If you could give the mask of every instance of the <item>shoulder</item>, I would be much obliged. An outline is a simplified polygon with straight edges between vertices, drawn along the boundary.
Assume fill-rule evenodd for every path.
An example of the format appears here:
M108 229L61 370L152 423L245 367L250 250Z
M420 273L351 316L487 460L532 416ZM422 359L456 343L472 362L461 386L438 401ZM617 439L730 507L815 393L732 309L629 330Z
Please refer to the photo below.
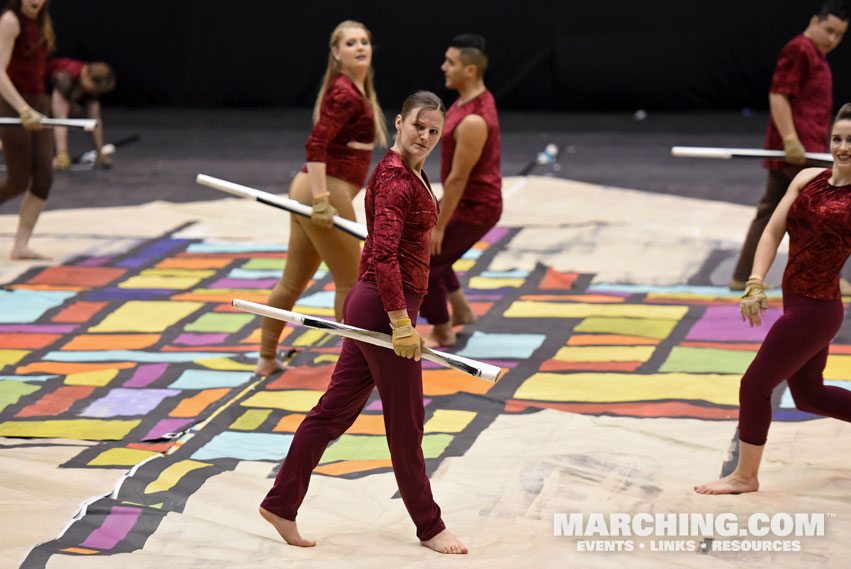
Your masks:
M488 126L486 120L481 114L471 113L467 115L460 121L455 129L455 134L456 138L461 137L486 137L488 133Z
M381 189L390 187L397 188L406 187L410 186L410 180L411 176L409 171L397 154L391 150L388 150L384 157L380 160L373 172L371 179L371 184L377 189Z
M356 98L360 99L359 92L350 79L341 73L333 79L329 85L326 96L332 96L339 99Z
M818 167L813 167L811 168L806 168L800 171L795 177L790 185L790 188L795 188L799 191L820 177L823 177L825 174L829 176L831 171L832 170Z
M21 29L19 20L15 13L10 10L5 10L0 17L0 33L6 34L13 33L16 37Z

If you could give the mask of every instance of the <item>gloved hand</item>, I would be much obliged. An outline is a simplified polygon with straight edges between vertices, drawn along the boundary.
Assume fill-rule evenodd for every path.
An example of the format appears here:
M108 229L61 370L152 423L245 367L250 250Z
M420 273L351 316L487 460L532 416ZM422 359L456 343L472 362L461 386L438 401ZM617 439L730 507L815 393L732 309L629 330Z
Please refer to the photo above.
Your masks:
M424 341L413 326L410 318L401 318L391 322L391 327L393 331L392 339L394 352L399 356L418 361L420 360L422 346Z
M22 126L28 130L41 130L42 128L41 120L46 117L29 106L19 113Z
M105 154L101 151L96 152L96 167L103 169L110 169L112 166L112 162L110 158Z
M55 166L56 170L66 170L70 168L71 160L67 149L62 149L57 152Z
M760 281L751 279L747 281L745 291L740 302L740 310L743 322L747 318L750 326L757 325L762 325L761 316L764 315L768 305L767 297L764 291L764 284Z
M321 227L329 228L333 226L333 216L337 214L337 210L329 203L328 193L313 197L313 209L311 215L312 222Z
M784 140L784 150L786 159L789 163L797 165L802 165L806 162L805 149L797 137L793 136Z

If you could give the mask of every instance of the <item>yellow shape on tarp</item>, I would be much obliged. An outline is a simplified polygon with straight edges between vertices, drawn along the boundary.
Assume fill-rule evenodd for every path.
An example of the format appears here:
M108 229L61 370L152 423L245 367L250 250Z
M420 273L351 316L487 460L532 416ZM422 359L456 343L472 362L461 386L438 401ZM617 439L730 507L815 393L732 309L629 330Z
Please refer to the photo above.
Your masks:
M836 380L851 380L851 355L829 355L827 361L823 376L825 379Z
M118 448L111 448L101 453L89 462L88 465L93 466L133 466L153 455L162 454L157 452L138 449Z
M468 288L475 289L488 289L486 290L512 287L516 288L523 285L526 279L522 278L489 278L478 276L470 278Z
M295 347L305 347L313 345L325 336L325 332L320 330L310 329L303 333L293 341L292 345Z
M72 419L74 420L15 421L7 421L0 424L0 436L13 437L58 438L85 440L121 440L131 431L140 424L141 420Z
M476 412L459 410L453 410L437 409L428 421L424 424L424 432L429 433L437 432L448 433L460 432L468 426L476 416Z
M0 350L0 372L7 365L12 365L16 364L31 352L31 350L1 349Z
M194 286L204 279L214 275L216 271L206 270L157 269L146 269L139 274L133 276L118 284L118 288L149 289L167 289L184 290Z
M654 319L680 319L687 313L689 306L665 306L621 304L579 303L543 302L539 301L515 301L504 314L505 317L516 317L520 318L537 317L568 318L611 317L624 317Z
M620 402L668 399L701 400L724 405L738 406L739 383L741 376L737 374L702 374L672 373L643 375L631 373L573 373L569 374L547 373L535 373L518 388L513 397L519 399L549 401L592 402Z
M459 259L452 265L452 269L456 271L469 271L475 265L476 259Z
M240 363L228 358L220 357L213 357L213 358L197 360L194 363L212 370L231 371L253 371L257 365L251 364Z
M288 390L284 391L267 391L256 393L241 403L242 406L249 407L275 408L298 412L304 412L308 411L314 407L323 393L323 391L309 390Z
M249 409L243 413L240 417L231 424L229 428L233 430L252 431L262 425L271 413L271 409Z
M293 311L308 315L314 316L333 317L335 316L335 311L333 308L329 308L306 306L296 304Z
M143 301L136 300L126 302L104 318L102 322L88 330L91 332L162 332L203 307L205 303L188 301Z
M187 459L175 463L169 466L161 472L157 479L148 484L144 491L145 494L166 491L172 488L188 473L194 470L210 466L212 464Z
M553 359L561 361L584 362L625 361L636 361L645 362L651 357L656 347L654 346L567 346L559 349Z
M339 355L333 354L321 354L314 359L314 363L320 364L321 363L335 363L339 360Z
M94 371L71 374L67 375L64 381L65 384L70 385L97 386L101 387L106 385L118 375L120 369L104 369Z

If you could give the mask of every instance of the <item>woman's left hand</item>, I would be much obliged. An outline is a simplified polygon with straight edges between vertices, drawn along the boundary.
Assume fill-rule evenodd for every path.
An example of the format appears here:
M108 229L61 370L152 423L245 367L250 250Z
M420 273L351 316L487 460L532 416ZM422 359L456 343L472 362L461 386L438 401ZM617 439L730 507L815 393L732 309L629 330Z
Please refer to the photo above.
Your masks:
M442 250L442 243L444 238L445 230L436 226L432 229L431 238L431 255L439 255Z

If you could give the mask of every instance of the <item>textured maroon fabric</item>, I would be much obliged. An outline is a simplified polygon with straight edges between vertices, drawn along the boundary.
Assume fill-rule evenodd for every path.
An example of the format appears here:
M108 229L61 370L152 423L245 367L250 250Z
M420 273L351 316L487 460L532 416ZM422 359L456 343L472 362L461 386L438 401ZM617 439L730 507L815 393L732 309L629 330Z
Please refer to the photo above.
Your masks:
M326 164L326 175L341 179L361 189L366 180L371 158L371 150L356 149L348 146L348 142L356 142L370 144L375 141L375 128L374 115L371 105L347 76L340 74L332 81L322 100L319 120L314 126L306 144L306 162L322 162ZM306 166L302 171L306 172Z
M787 216L787 229L789 233L789 258L783 277L783 288L807 297L826 300L840 298L839 284L840 272L851 251L851 185L836 187L828 183L832 171L828 169L818 175L801 190L800 194L791 206Z
M488 128L488 136L480 157L470 174L468 181L456 210L453 214L466 223L477 225L493 225L499 220L502 209L500 162L500 129L495 101L490 91L485 90L482 94L459 106L457 99L448 110L443 133L441 137L441 179L444 184L452 168L452 162L456 146L454 131L458 124L468 115L475 114L484 118Z
M358 281L376 281L386 312L406 308L403 291L423 296L427 291L429 270L431 231L437 221L438 207L430 186L426 187L395 152L390 150L377 165L370 178L365 194L365 207L368 234L361 256ZM428 182L428 176L422 171L423 178Z
M845 316L841 300L820 300L798 295L784 287L783 294L784 313L772 326L753 361L742 378L740 388L739 437L741 441L755 445L765 445L772 416L771 397L775 387L785 379L798 410L851 422L851 391L839 387L823 385L823 374L829 351L829 344L838 332Z
M825 56L818 50L813 42L802 35L797 35L783 48L777 62L771 85L770 92L786 95L790 101L795 128L798 138L808 152L826 152L833 104L831 71ZM765 149L783 150L784 143L773 121L769 120L765 141ZM780 169L790 164L784 160L767 160L763 163L767 169Z
M312 471L319 462L328 444L343 434L353 423L377 386L382 405L386 435L394 473L402 499L415 525L418 539L429 540L444 529L439 506L434 501L426 472L422 446L424 417L422 371L420 362L396 356L392 350L346 339L328 388L297 429L275 483L261 504L264 508L288 520L294 520L307 491ZM345 322L365 329L387 333L392 331L375 283L361 281L351 290L344 303ZM404 298L409 316L414 321L421 297L408 293Z
M20 26L20 32L16 40L7 69L7 74L20 95L32 95L44 93L46 89L44 83L47 51L44 43L40 41L41 27L38 20L24 17L19 18Z
M68 73L73 80L77 80L80 77L82 70L85 66L85 62L69 58L52 58L46 62L46 74L51 75L58 72L63 72Z

